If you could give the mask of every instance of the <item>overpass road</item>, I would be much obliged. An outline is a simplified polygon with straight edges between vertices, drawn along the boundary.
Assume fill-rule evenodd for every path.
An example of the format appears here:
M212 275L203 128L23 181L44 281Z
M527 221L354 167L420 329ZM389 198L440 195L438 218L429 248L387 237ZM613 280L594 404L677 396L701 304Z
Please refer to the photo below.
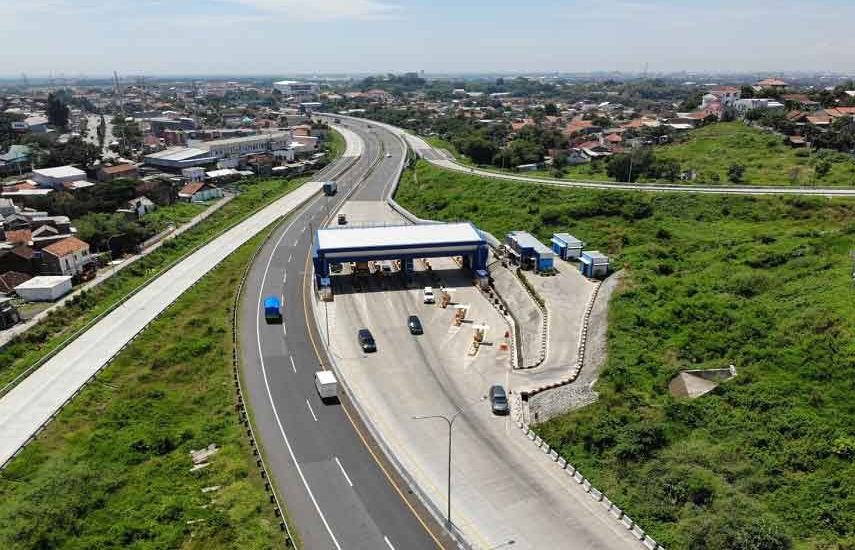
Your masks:
M307 308L313 289L309 258L312 232L352 194L353 200L367 200L384 195L396 174L404 152L399 139L385 132L381 135L362 126L352 127L362 139L362 155L353 167L338 179L339 191L335 197L320 196L296 213L268 240L251 267L242 299L240 332L244 387L268 466L287 505L289 515L307 549L422 549L451 546L450 541L377 450L346 396L340 406L322 404L313 383L313 373L329 364L321 337L317 333ZM281 296L283 303L283 324L265 324L261 305L265 295Z

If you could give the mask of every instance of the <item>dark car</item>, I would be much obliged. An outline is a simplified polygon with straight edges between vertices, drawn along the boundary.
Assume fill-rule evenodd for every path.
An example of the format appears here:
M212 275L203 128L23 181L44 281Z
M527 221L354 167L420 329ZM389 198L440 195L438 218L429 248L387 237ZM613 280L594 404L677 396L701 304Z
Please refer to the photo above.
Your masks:
M337 220L338 225L343 225L347 224L347 222L346 215L342 213L338 215Z
M408 316L408 321L407 325L411 334L416 335L423 334L423 328L419 318L415 315Z
M504 389L501 385L492 385L489 391L489 397L491 404L492 412L497 415L507 415L509 412L509 405L507 395Z
M358 340L361 348L363 352L376 352L377 349L375 341L372 335L368 329L360 329L358 332Z

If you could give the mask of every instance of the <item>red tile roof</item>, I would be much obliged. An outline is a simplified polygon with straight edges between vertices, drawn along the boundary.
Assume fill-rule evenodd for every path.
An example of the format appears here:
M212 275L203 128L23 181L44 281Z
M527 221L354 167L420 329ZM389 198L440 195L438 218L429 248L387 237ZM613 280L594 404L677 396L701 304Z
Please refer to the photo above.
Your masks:
M120 164L118 165L101 167L101 171L107 174L111 175L130 172L134 172L138 169L135 165L129 164Z
M43 249L44 252L48 252L57 257L62 257L80 251L86 250L90 247L87 243L75 237L69 237L48 246Z
M6 241L13 243L29 244L32 240L32 231L29 229L21 229L19 230L13 230L5 232L6 237Z
M205 182L192 182L183 187L179 192L179 195L183 195L192 196L200 190L205 186Z

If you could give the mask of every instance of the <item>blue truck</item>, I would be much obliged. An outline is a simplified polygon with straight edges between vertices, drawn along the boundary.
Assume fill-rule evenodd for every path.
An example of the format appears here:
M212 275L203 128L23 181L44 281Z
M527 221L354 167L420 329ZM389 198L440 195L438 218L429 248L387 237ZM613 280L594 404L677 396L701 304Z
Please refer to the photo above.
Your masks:
M337 183L334 181L327 181L323 183L323 190L325 195L330 196L335 195L337 191Z
M282 321L281 303L278 297L269 296L264 299L264 312L266 323L278 323Z

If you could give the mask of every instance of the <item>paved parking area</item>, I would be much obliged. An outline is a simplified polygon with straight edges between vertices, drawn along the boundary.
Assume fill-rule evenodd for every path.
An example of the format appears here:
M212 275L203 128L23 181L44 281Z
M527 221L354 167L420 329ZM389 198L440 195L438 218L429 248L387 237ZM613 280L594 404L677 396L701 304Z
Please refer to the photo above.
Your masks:
M335 302L315 305L323 331L328 319L330 349L340 374L392 453L440 511L446 508L447 425L441 420L413 420L416 415L452 414L461 407L467 408L454 425L452 520L478 548L491 548L511 543L514 548L562 548L577 549L634 547L638 543L594 501L511 423L510 418L493 416L485 397L490 384L500 383L513 390L508 353L500 349L506 327L504 321L451 259L432 260L433 268L450 289L454 304L468 306L467 322L458 327L452 325L453 310L422 304L422 288L433 281L421 270L407 286L396 276L370 276L357 281L350 276L335 277ZM378 353L362 354L355 335L359 328L370 328L377 342ZM469 354L475 324L487 324L486 342L473 357ZM413 337L406 328L406 319L411 313L420 316L426 334Z

